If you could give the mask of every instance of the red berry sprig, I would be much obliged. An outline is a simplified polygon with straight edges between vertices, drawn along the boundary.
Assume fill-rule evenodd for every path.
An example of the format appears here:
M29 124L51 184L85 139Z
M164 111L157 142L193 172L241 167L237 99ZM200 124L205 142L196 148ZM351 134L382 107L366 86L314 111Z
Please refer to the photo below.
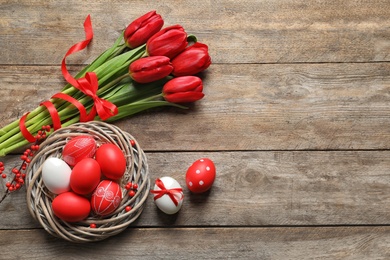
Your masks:
M138 188L138 184L130 182L129 182L125 185L125 189L129 191L128 194L131 197L135 196L136 193Z
M7 194L14 191L19 190L23 185L25 181L26 174L26 170L28 165L35 154L39 149L39 145L46 139L47 133L51 131L51 127L48 125L44 126L40 129L35 137L35 143L30 146L30 148L26 149L20 158L23 161L19 167L14 167L11 171L10 176L11 174L11 181L6 182L5 186L7 187L6 194L1 198L0 202L3 201ZM3 162L0 162L0 173L2 178L5 179L8 177L4 172L5 167Z

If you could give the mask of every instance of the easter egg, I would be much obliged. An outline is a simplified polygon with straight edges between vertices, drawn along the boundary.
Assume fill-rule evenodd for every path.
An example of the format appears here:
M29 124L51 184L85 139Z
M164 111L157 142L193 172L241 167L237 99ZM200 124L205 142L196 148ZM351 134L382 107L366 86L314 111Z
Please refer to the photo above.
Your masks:
M55 157L50 157L45 160L42 166L42 178L43 182L47 189L53 193L58 194L65 192L70 190L70 181L71 169L67 163L60 159Z
M102 174L107 178L113 180L118 180L124 175L126 168L126 159L123 153L119 148L119 147L111 143L107 143L100 146L97 150L95 156L96 161L98 162L101 168Z
M73 191L78 194L86 195L94 191L100 181L101 174L100 167L96 160L89 158L85 158L76 164L72 171L70 178L70 186Z
M194 193L201 193L206 191L210 189L215 179L216 175L216 169L213 161L207 158L201 158L193 163L188 169L186 173L186 184L189 190Z
M157 207L162 211L167 214L175 214L181 209L184 197L182 189L180 185L176 180L171 177L166 176L158 179L155 182L154 190L150 191L154 194L154 200Z
M67 222L77 222L82 220L88 217L91 208L90 203L88 199L73 192L66 192L59 195L53 199L52 204L52 208L54 215L63 220Z
M104 180L99 183L91 197L91 203L92 209L97 215L104 216L108 215L115 211L119 206L122 199L122 192L120 187L118 183L108 180Z
M62 153L62 159L71 166L75 166L81 160L86 158L90 158L94 156L96 149L96 142L94 138L90 136L86 135L82 135L72 138L64 147Z

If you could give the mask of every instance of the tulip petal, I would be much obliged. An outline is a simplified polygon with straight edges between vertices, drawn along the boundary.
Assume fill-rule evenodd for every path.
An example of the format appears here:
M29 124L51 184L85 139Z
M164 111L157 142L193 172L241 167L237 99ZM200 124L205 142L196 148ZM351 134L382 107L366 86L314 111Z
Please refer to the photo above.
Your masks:
M185 103L194 102L203 98L204 97L204 93L200 92L180 92L178 93L171 94L164 96L164 99L169 102L176 103Z

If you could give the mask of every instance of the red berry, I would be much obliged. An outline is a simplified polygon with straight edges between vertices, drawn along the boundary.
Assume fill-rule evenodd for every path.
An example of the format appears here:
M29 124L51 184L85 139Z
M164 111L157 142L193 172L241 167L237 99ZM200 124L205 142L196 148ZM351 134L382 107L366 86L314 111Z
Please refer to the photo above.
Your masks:
M125 209L126 212L128 212L133 208L130 206L126 206Z
M6 185L7 188L11 187L11 183L9 182L7 182Z
M96 228L96 224L92 223L90 224L90 228Z
M6 178L8 176L5 174L0 175L3 177L1 178Z
M134 140L130 140L130 142L131 146L135 146L135 141Z
M130 190L128 194L131 198L132 197L136 194L135 193L132 189L131 192Z
M133 184L133 189L137 190L138 188L138 184Z

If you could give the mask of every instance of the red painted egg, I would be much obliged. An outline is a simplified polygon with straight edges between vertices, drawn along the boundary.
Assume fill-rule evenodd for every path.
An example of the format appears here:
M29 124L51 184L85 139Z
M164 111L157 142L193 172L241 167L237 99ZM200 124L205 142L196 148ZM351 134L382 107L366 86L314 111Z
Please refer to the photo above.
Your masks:
M96 189L91 198L91 203L92 209L97 215L104 216L108 215L115 211L119 206L122 199L122 192L120 187L118 183L112 181L106 180L102 180L99 184Z
M94 156L96 149L96 142L94 138L90 136L86 135L81 135L83 136L78 136L73 138L64 146L62 154L62 158L67 164L71 166L75 166L81 160L86 158L90 158Z
M89 194L95 190L100 181L101 176L101 172L100 167L97 161L91 158L85 158L76 164L71 173L70 180L70 186L72 190L76 193L83 195Z
M201 193L206 191L210 189L215 179L216 175L216 170L213 161L207 158L201 158L193 163L188 169L186 175L186 184L189 190L195 193Z
M126 168L126 159L123 153L119 148L119 147L111 143L107 143L100 146L97 150L95 156L96 161L98 162L101 168L102 174L109 179L114 180L118 180L124 175Z
M52 203L52 208L54 215L63 220L69 222L77 222L87 218L90 212L91 208L90 203L88 199L82 196L78 195L73 192L65 192L55 197Z

